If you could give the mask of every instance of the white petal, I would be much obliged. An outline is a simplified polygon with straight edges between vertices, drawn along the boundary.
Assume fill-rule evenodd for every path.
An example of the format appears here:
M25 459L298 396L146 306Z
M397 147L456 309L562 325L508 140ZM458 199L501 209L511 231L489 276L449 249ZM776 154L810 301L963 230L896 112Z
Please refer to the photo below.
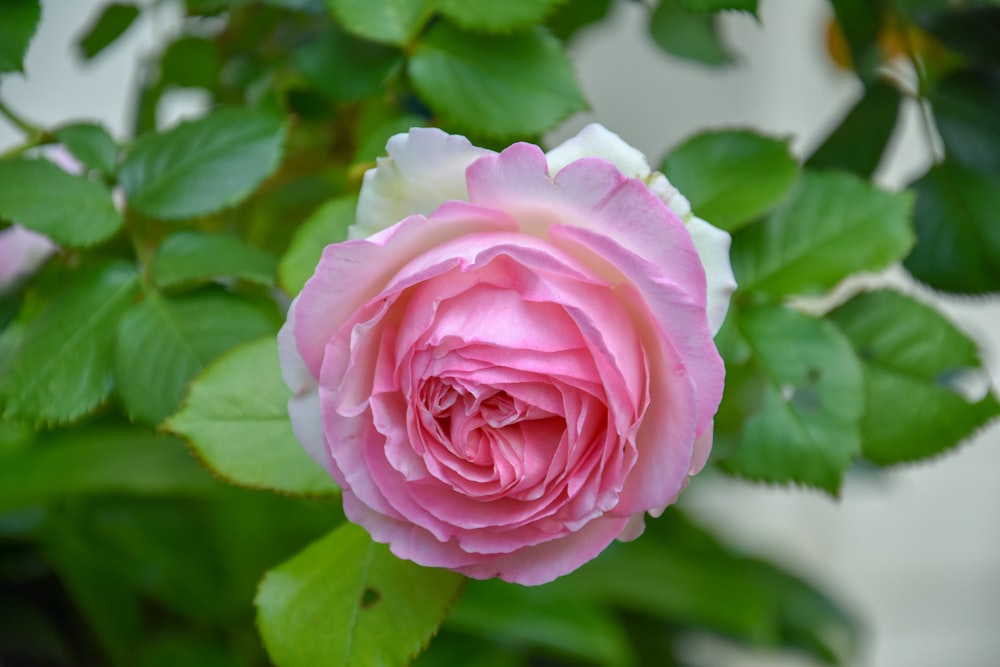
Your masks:
M633 541L643 534L645 527L645 512L639 512L630 516L628 521L621 533L617 536L617 540L623 542L628 542Z
M317 381L311 374L298 350L294 335L295 319L295 309L299 297L295 298L288 309L287 320L278 333L278 352L282 376L286 384L295 394L301 394L314 389L318 386Z
M429 214L444 202L452 200L468 200L465 173L466 168L479 157L494 152L473 146L464 136L450 135L436 128L414 128L405 134L398 134L390 138L387 144L388 157L377 159L377 166L365 173L358 204L356 222L349 230L349 239L365 238L392 225L412 214Z
M308 454L325 469L329 469L330 460L324 438L320 408L318 386L312 390L300 395L293 396L288 403L288 410L293 432L300 443Z
M707 312L710 328L714 335L722 326L728 309L731 296L736 287L736 283L732 270L729 254L731 238L728 233L695 216L689 216L685 221L699 256L704 266L707 280Z
M691 207L689 201L669 181L661 172L654 172L647 179L647 185L654 194L658 197L676 214L683 219L687 219L691 214Z
M551 150L546 154L550 175L554 176L564 167L572 162L585 157L595 157L604 159L614 164L625 176L645 179L650 173L650 167L644 154L624 141L616 134L596 122L586 126L574 137Z

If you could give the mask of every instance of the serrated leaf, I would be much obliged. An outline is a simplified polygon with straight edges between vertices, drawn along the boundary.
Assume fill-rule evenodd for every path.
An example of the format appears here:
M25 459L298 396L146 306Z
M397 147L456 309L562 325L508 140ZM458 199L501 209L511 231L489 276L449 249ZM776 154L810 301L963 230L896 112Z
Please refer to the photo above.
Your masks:
M144 300L127 311L120 320L114 358L114 377L117 390L127 413L133 418L156 425L176 410L191 379L213 359L238 344L274 332L273 324L266 315L253 304L224 292L204 292L176 298L164 297L154 292L147 292Z
M420 96L450 129L475 135L499 138L538 134L552 128L557 122L573 112L583 109L585 104L570 62L559 41L539 27L507 36L466 33L444 22L439 22L428 31L415 50L409 62L409 74Z
M87 247L108 239L122 226L122 218L112 200L110 191L101 184L83 177L69 174L50 162L30 159L0 160L0 217L46 235L60 245L71 247Z
M40 0L5 0L3 7L3 16L0 22L0 74L7 72L23 72L23 60L37 28L41 13Z
M258 624L271 660L283 667L314 667L318 665L341 665L345 667L366 667L370 665L406 665L426 646L462 589L464 578L454 572L423 567L395 558L385 545L374 543L361 527L351 524L343 525L265 575L257 594Z
M128 30L139 14L139 9L132 3L113 3L106 6L91 26L87 28L77 44L80 55L86 60L92 59L113 43Z
M270 337L237 348L208 367L193 383L181 410L167 421L166 428L187 438L202 461L218 475L236 484L291 493L328 494L338 491L329 474L309 457L296 440L289 421L287 405L291 394L281 378L276 338Z
M878 79L867 87L863 95L845 116L833 131L806 162L806 167L821 169L840 169L852 172L868 179L877 169L895 128L900 108L901 96L896 87Z
M245 243L237 237L220 234L190 231L177 233L165 238L151 261L151 276L155 284L162 289L198 284L219 278L235 278L266 286L273 285L277 259L268 253Z
M357 196L346 196L331 200L319 208L302 224L293 237L288 249L280 261L278 271L279 282L288 294L293 295L297 294L314 272L326 246L346 239L348 227L354 223L357 200Z
M695 13L683 7L679 0L660 0L650 19L649 32L655 43L667 53L678 57L708 65L722 65L732 62L732 57L719 35L717 24L713 16Z
M932 168L910 187L917 194L913 220L918 242L903 264L915 278L936 289L961 293L986 293L1000 290L1000 225L998 221L997 194L1000 190L1000 173L968 169L953 161L946 161Z
M113 175L117 161L118 148L114 140L102 125L91 123L77 123L64 126L55 131L56 138L82 163L88 167L98 170L104 174Z
M324 32L316 39L298 48L294 53L296 62L303 75L321 93L337 101L345 102L358 100L376 93L382 89L387 79L402 61L402 54L398 50L359 39L335 29L331 29Z
M8 335L14 337L8 363L0 371L0 401L4 406L4 418L57 423L72 421L96 408L110 393L112 386L111 368L116 327L119 318L132 303L138 291L136 272L130 264L116 261L89 268L67 276L67 286L25 327L14 330L8 329L0 339L0 348Z
M183 219L209 214L241 201L276 169L281 159L285 132L284 122L275 116L249 109L224 109L193 121L185 122L165 132L148 135L138 140L127 154L118 171L118 178L130 206L149 216L168 220Z
M793 482L822 489L833 495L838 493L843 474L861 451L860 424L864 406L864 387L861 366L847 338L832 324L785 308L760 306L738 313L737 326L752 351L751 361L765 379L760 411L745 422L740 443L734 454L721 463L725 469L751 479L782 483Z
M400 46L405 45L419 30L431 15L433 0L326 0L327 5L332 13L347 31L360 37L374 41Z
M795 184L799 176L798 163L790 153L787 140L768 137L744 130L707 131L690 138L672 151L664 160L661 170L690 202L694 213L722 229L734 230L757 218L769 210L785 197Z
M729 10L734 10L747 12L756 15L757 11L757 0L679 0L680 4L686 9L690 11L705 12L717 12Z
M464 0L435 0L436 8L444 15L466 29L496 32L504 32L541 22L557 6L566 0L506 0L502 2L468 2Z
M972 169L1000 171L1000 124L997 120L1000 109L1000 68L982 68L953 71L930 90L929 99L933 108L934 118L949 158Z
M864 365L867 401L866 415L862 423L863 453L868 460L884 465L934 456L958 444L1000 413L1000 404L989 391L989 378L982 366L975 344L936 311L899 293L883 291L859 295L830 313L829 317L850 339ZM985 396L965 396L963 389L966 382L974 392L978 385L987 389Z
M836 172L805 172L798 186L789 197L764 220L737 233L733 240L732 261L739 289L745 292L759 292L775 295L811 294L825 292L853 272L881 270L902 258L913 244L910 214L913 199L909 192L891 193L879 189L849 174Z

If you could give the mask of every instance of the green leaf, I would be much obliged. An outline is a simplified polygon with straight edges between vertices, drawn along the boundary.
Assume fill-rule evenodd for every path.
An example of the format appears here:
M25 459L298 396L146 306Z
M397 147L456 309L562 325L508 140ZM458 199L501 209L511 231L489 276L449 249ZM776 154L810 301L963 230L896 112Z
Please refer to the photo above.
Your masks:
M67 285L44 309L37 317L24 327L13 331L8 329L0 341L11 335L12 353L6 367L0 369L0 400L4 405L4 417L53 423L70 422L95 409L110 393L112 386L111 367L116 326L120 317L133 302L138 290L135 270L127 263L115 261L66 275Z
M156 425L176 410L191 379L213 359L238 344L274 332L273 325L267 316L253 304L223 292L204 292L183 297L169 298L150 291L142 302L131 308L120 320L114 360L114 376L117 389L126 411L131 417Z
M334 28L323 33L316 39L295 50L295 60L306 79L320 92L336 101L347 102L358 100L378 93L392 73L401 63L402 55L398 50L358 39Z
M554 8L566 0L506 0L502 2L469 2L462 0L435 0L436 8L444 15L459 25L468 29L495 32L504 32L541 22Z
M910 187L917 193L914 216L917 244L903 263L914 277L932 287L946 291L962 293L982 293L1000 291L1000 227L997 223L997 194L1000 190L1000 173L971 170L947 159L943 164L936 165Z
M665 158L661 170L690 202L693 212L724 230L734 230L754 220L769 210L785 197L797 181L799 174L798 164L788 149L788 140L767 137L745 130L706 131L688 139Z
M7 72L23 72L23 62L31 40L35 33L41 14L40 4L39 0L5 0L3 7L3 17L0 21L0 74Z
M72 247L87 247L106 240L122 226L122 215L117 211L107 188L84 177L68 174L52 163L42 160L16 159L0 162L0 217L42 233L61 245Z
M86 60L92 59L113 43L127 31L139 14L139 10L135 5L128 3L114 3L106 6L96 20L84 33L77 43L77 47L82 58Z
M722 462L723 468L748 478L771 482L793 482L822 489L833 495L839 492L842 475L861 451L860 425L864 404L864 388L861 366L845 336L830 323L785 308L761 307L739 312L737 322L740 332L752 350L752 361L765 379L761 410L745 422L740 443L734 454Z
M57 500L84 495L115 494L134 496L184 496L199 495L209 491L217 484L196 462L178 439L137 428L112 426L60 431L41 437L22 453L4 462L0 469L0 511L52 503Z
M188 36L172 41L164 52L160 64L160 77L163 84L212 90L219 74L220 66L215 43L211 40Z
M426 646L462 589L464 577L450 571L427 568L395 558L384 545L374 543L361 527L346 523L265 575L257 595L258 623L266 647L274 663L283 667L313 667L317 665L341 665L345 667L406 665Z
M1000 404L988 390L989 378L982 366L975 344L933 309L896 292L884 291L858 295L828 315L851 341L863 362L868 406L862 427L864 457L876 463L885 465L934 456L958 444L1000 413ZM962 390L965 382L987 389L986 395L967 397Z
M286 127L282 120L265 113L248 109L224 109L185 123L165 132L144 136L132 147L118 171L118 179L127 196L129 205L144 214L161 219L184 219L212 213L242 200L276 169L281 159Z
M655 43L665 52L678 57L708 65L722 65L732 62L732 58L718 32L717 24L713 16L694 13L684 8L678 0L661 0L650 18L649 31Z
M904 0L903 6L914 22L950 49L965 56L970 60L1000 65L1000 43L997 39L997 35L1000 31L1000 9L995 0L968 1L960 4L936 2L931 3L911 0Z
M849 47L852 65L862 80L866 82L875 79L882 57L878 42L883 26L883 17L888 16L887 0L830 0L840 27Z
M326 246L346 239L348 227L354 223L357 200L357 196L344 196L327 202L313 213L296 232L285 254L281 259L278 268L278 281L288 294L294 295L300 292L308 278L312 276Z
M478 136L505 138L543 133L571 113L585 108L585 104L570 62L559 41L540 28L505 36L465 33L441 21L431 28L418 45L409 63L409 74L420 96L450 129Z
M867 179L874 173L880 162L895 128L900 108L901 96L896 87L878 79L869 85L862 96L823 143L816 150L806 163L808 168L831 169L841 169L852 172Z
M734 10L747 12L756 15L757 11L757 0L679 0L681 5L687 10L701 12L711 12L713 13L728 10Z
M326 0L327 5L333 14L346 30L360 37L378 42L401 46L407 44L420 29L431 15L433 0Z
M951 73L930 90L929 99L932 105L936 124L949 158L973 169L1000 171L1000 125L997 121L997 116L1000 111L1000 68L983 68L976 70L961 70Z
M909 192L893 193L883 191L849 174L834 172L805 172L798 187L788 199L761 222L744 229L734 237L732 259L739 289L745 292L759 292L775 295L811 294L825 292L853 272L881 270L902 258L913 243L910 215L913 199Z
M151 262L151 277L157 286L164 289L201 283L220 278L236 278L265 286L273 285L277 261L273 255L245 243L237 237L220 234L190 231L176 233L166 238L158 249Z
M601 21L607 15L612 5L612 0L571 0L559 6L546 20L546 25L555 36L564 41L569 40L579 33L582 28Z
M311 459L297 441L290 425L287 405L291 394L281 378L276 338L269 338L238 347L208 367L194 382L181 410L166 422L166 428L187 438L200 459L219 476L234 483L250 487L305 494L330 494L338 491L329 473Z
M116 166L118 154L118 148L114 140L102 125L90 123L78 123L64 126L55 131L56 138L82 163L86 166L98 170L107 175L113 174Z

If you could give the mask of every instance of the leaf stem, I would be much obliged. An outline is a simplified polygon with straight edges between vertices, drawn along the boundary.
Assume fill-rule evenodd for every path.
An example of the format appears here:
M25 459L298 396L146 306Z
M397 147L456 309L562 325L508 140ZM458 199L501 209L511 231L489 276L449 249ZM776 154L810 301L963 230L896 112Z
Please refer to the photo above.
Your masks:
M28 150L46 144L54 142L56 138L50 132L31 123L0 100L0 117L2 117L26 135L25 141L0 154L0 159L6 159L16 157Z

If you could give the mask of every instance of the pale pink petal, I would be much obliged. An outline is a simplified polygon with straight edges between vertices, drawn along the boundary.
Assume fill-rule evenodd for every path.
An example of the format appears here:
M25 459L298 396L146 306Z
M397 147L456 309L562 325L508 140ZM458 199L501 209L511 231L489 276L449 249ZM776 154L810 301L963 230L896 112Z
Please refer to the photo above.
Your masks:
M16 224L0 231L0 289L20 278L35 271L56 249L56 245L45 236Z
M325 469L330 469L331 465L330 458L324 437L319 403L318 386L310 391L291 397L288 402L288 411L294 434L308 454Z
M550 173L554 175L575 160L586 157L601 158L615 165L620 172L628 177L644 179L650 174L650 167L644 154L624 141L617 135L598 123L592 123L583 128L577 135L549 151L546 156Z

